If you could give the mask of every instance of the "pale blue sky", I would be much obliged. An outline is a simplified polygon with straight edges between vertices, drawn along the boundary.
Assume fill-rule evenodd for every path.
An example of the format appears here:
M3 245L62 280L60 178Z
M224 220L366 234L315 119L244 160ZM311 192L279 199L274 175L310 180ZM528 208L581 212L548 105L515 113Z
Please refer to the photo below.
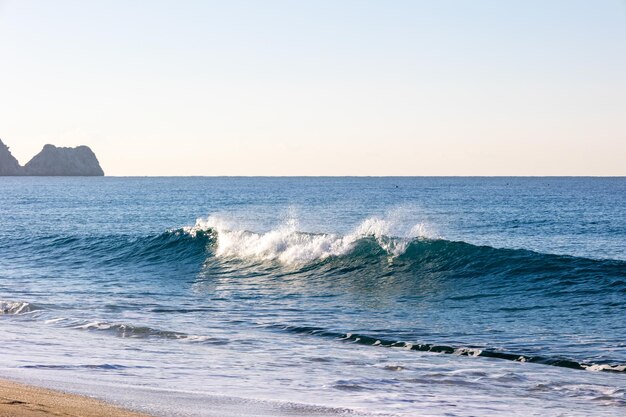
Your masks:
M619 0L316 1L0 1L0 136L23 164L47 142L62 146L91 145L108 175L626 175L626 2Z

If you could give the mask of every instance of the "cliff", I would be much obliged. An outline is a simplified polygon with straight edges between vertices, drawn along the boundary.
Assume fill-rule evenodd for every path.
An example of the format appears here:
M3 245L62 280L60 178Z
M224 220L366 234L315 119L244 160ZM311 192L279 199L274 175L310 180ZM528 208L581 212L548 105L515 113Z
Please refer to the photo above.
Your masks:
M0 176L12 176L23 175L23 168L19 164L15 157L11 154L8 147L0 140Z
M0 140L0 175L50 176L103 176L104 174L96 156L90 148L86 146L79 146L75 148L62 148L51 145L45 145L41 152L34 157L22 168L17 161L11 154L6 146Z

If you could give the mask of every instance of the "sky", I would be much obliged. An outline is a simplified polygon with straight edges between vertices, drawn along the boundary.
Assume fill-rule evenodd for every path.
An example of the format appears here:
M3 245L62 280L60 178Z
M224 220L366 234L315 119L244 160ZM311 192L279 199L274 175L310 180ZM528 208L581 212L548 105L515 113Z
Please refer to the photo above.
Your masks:
M0 0L0 137L23 165L48 142L60 146L89 145L96 153L107 176L200 175L626 175L626 0L454 0L176 1Z

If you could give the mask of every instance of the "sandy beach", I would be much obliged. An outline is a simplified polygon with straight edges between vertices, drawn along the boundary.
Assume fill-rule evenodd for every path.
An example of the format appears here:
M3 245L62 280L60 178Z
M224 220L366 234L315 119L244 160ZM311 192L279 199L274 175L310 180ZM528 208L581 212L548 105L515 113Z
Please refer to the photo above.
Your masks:
M79 417L147 417L147 415L125 410L91 398L45 389L30 386L7 381L0 380L0 417L41 417L46 416Z

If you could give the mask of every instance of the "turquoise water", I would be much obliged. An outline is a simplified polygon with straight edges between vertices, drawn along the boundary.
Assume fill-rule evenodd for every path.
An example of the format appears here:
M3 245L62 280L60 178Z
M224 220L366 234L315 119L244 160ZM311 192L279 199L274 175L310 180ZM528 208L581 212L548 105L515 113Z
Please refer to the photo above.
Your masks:
M626 405L626 180L622 178L0 178L0 328L4 350L0 358L0 375L98 396L161 415L324 415L345 413L395 415L625 415Z

